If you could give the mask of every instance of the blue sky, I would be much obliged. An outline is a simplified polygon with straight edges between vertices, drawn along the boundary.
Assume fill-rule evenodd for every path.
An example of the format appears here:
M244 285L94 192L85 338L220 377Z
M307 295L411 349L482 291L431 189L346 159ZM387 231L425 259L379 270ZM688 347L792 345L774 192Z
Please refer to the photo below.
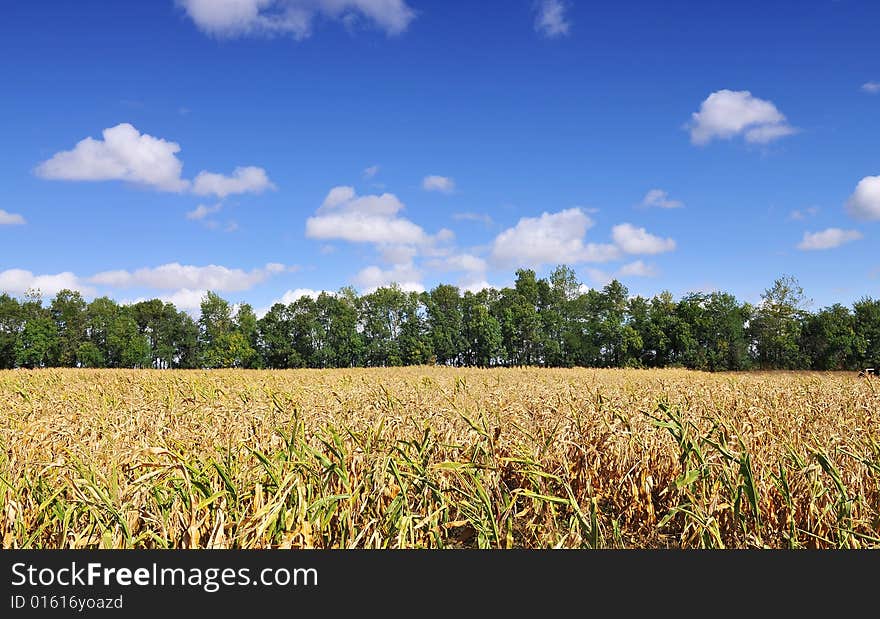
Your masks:
M3 150L0 172L0 288L18 295L34 285L50 295L63 286L127 301L158 296L192 310L206 288L261 308L305 290L373 287L395 281L415 290L445 282L471 287L508 285L519 265L547 273L557 261L569 263L589 287L618 276L635 294L721 289L753 302L781 274L795 274L817 306L880 295L880 151L877 147L880 112L880 4L866 0L782 2L653 2L353 0L192 0L113 3L92 1L16 3L0 24Z

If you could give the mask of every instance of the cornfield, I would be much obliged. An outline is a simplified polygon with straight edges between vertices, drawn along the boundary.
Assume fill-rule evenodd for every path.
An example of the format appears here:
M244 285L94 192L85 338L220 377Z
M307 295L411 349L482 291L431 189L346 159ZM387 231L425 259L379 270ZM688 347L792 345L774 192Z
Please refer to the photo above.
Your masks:
M682 370L490 369L415 368L266 371L209 371L47 370L0 372L0 533L3 548L880 548L880 382L847 374L791 373L707 374Z

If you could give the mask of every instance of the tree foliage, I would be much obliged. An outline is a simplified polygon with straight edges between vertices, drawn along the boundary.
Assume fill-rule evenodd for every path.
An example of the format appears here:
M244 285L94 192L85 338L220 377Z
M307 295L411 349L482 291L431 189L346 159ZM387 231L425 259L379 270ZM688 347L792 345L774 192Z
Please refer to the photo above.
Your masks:
M276 303L259 316L249 304L234 305L211 291L203 297L198 320L157 298L123 306L104 296L86 302L78 292L63 289L45 305L37 292L20 299L0 293L0 369L60 366L123 368L317 368L427 364L484 367L518 365L614 367L683 367L702 370L791 369L842 370L880 364L880 301L865 297L849 308L839 304L811 313L802 288L793 277L778 278L754 307L724 292L690 293L676 301L668 291L649 298L631 295L623 284L614 280L600 289L586 289L568 266L559 266L543 279L527 268L517 271L513 287L461 292L456 286L442 285L421 294L392 285L360 296L350 287L313 298L304 296L288 304Z

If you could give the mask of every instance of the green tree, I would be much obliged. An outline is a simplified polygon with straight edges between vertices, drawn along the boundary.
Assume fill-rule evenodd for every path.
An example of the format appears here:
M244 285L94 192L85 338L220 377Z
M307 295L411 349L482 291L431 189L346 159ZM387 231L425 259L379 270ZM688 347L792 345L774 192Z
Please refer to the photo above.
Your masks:
M293 326L288 306L281 303L275 303L263 317L257 322L258 340L257 349L266 367L276 369L303 367L304 363L294 345Z
M512 307L513 347L515 358L515 363L529 365L540 362L541 345L543 338L541 332L541 318L538 312L539 286L535 271L528 269L520 269L516 271L515 291Z
M461 361L460 357L463 347L461 297L459 288L449 285L439 285L428 293L423 294L424 303L427 313L427 326L432 349L438 363L442 365L458 365Z
M111 367L128 368L147 368L152 366L152 350L149 337L142 332L130 310L120 312L111 325L107 338L107 361Z
M358 298L353 288L344 288L337 294L321 293L316 301L316 309L323 336L323 342L318 352L322 367L350 367L363 365L363 340L358 330Z
M90 341L84 341L79 347L77 351L77 357L80 367L89 368L102 368L106 367L106 358L103 350Z
M238 349L233 363L233 367L249 368L255 368L260 367L260 358L257 352L258 337L257 318L251 305L245 303L239 306L235 316L235 332L240 334L244 347L237 343Z
M629 299L627 307L627 324L636 335L641 344L637 349L629 350L629 355L632 360L632 364L641 367L653 365L654 357L654 351L650 347L653 335L650 313L650 302L640 295Z
M199 339L203 365L208 368L216 368L231 367L236 351L229 350L231 345L237 347L242 343L231 339L234 328L233 314L231 304L210 290L202 300L200 305L201 313L199 321Z
M158 299L150 299L130 305L129 314L135 321L141 334L145 335L149 344L151 362L147 365L161 367L162 349L162 343L161 339L163 319L165 315L165 303Z
M5 293L0 293L0 369L10 369L16 366L16 346L25 322L24 311L18 300Z
M403 321L401 327L398 346L403 364L408 365L421 365L429 363L434 356L433 343L429 331L427 319L427 311L422 301L422 296L414 291L406 294L403 303Z
M403 364L399 340L405 319L406 294L396 284L389 287L382 287L360 299L360 320L362 335L364 339L365 361L369 366L398 366Z
M752 309L749 304L740 304L734 296L726 293L712 292L705 300L706 330L704 340L707 351L708 366L711 371L724 370L745 370L750 366L749 343L745 326L751 317Z
M49 309L49 313L56 326L57 335L55 339L55 346L51 352L51 364L57 366L74 367L78 365L77 352L86 339L86 304L79 292L67 289L58 292L51 302Z
M809 361L802 352L799 345L802 324L806 315L805 307L807 302L802 288L793 276L783 276L762 294L762 301L756 309L754 317L750 324L758 361L761 367L767 369L797 369L805 367Z
M619 280L614 280L605 286L597 299L598 319L597 331L601 364L606 367L622 367L634 364L643 345L638 333L635 329L626 322L628 299L628 290Z
M579 295L580 285L574 271L566 265L559 265L551 273L548 280L538 280L538 312L540 317L541 343L541 357L546 365L555 366L570 366L575 362L572 354L571 345L575 340L572 336L572 329L575 328L572 304Z
M858 364L858 339L856 335L856 323L855 318L848 308L838 303L817 313L806 316L801 334L801 347L810 360L811 368L818 370L837 370L850 369Z
M46 313L41 313L29 316L16 343L15 354L17 366L27 368L47 367L53 359L53 352L58 349L58 331L55 321Z
M462 314L463 322L462 326L464 346L462 355L468 365L476 365L482 367L488 367L494 364L503 350L501 327L497 320L490 312L487 292L485 290L475 294L469 291L465 293L462 299Z
M109 345L108 338L114 323L123 310L116 302L106 296L97 298L90 302L86 309L86 325L85 329L87 341L79 348L78 357L81 364L87 367L105 367L110 363L109 356Z
M856 337L856 350L857 364L861 367L880 367L880 300L864 297L855 303L853 307Z

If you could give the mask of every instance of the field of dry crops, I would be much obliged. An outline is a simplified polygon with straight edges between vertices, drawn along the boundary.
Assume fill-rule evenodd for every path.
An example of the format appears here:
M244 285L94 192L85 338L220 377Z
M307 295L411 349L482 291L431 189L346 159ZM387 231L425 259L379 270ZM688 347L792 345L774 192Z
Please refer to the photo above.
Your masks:
M880 382L845 374L707 374L676 370L451 369L421 368L310 371L165 371L53 370L0 372L0 532L3 548L302 548L458 548L569 548L766 547L781 548L880 547Z

